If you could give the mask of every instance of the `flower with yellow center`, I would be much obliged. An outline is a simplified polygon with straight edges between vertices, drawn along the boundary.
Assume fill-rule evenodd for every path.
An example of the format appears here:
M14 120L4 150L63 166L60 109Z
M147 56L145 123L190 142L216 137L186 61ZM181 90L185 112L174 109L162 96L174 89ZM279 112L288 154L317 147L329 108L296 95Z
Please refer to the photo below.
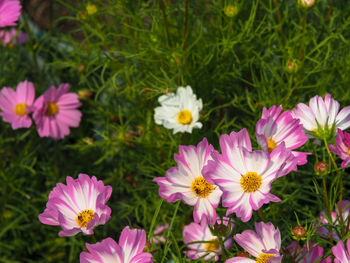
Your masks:
M48 116L52 116L57 114L59 109L56 103L54 102L50 102L47 104L47 108L45 114Z
M205 246L205 250L212 252L214 252L218 250L219 249L219 245L218 241L219 242L217 238L212 239L208 240L211 242L216 242L214 243L206 243Z
M271 152L275 149L277 145L275 141L271 139L267 139L268 149L269 152Z
M173 129L173 133L182 132L186 132L191 133L193 128L201 128L202 124L198 122L199 118L199 112L202 108L202 100L197 98L193 92L190 86L185 87L179 87L175 93L168 93L164 95L160 96L158 100L161 105L160 107L156 107L154 117L156 124L162 125L168 129Z
M253 192L257 191L260 187L262 182L262 177L255 172L249 172L242 176L242 177L240 180L241 187L243 188L245 192Z
M94 214L93 210L87 209L84 210L78 213L76 220L76 221L80 227L87 227L87 225L90 221L94 219Z
M213 146L208 144L208 143L205 137L197 146L179 146L179 154L175 154L175 159L177 163L177 166L170 169L166 172L166 177L158 177L153 180L159 184L159 195L164 198L169 202L174 202L178 200L182 200L187 204L194 207L193 213L194 221L197 223L206 218L212 226L216 220L216 208L220 202L220 198L222 193L220 189L204 178L202 174L202 169L211 159L211 153L213 150Z
M26 114L26 104L24 103L20 103L16 105L14 109L15 114L19 116L25 116Z
M261 253L256 259L256 263L265 263L269 260L267 259L274 258L274 255L273 254Z

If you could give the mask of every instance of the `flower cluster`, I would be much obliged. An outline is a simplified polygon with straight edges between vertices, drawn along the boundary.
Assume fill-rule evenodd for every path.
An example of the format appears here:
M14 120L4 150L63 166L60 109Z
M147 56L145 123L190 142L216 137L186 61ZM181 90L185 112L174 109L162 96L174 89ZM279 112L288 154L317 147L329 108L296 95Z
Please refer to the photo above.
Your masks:
M0 114L4 122L11 123L12 129L25 128L29 128L32 124L32 120L29 114L33 112L33 118L40 137L44 137L47 136L56 139L61 139L70 133L69 127L78 127L82 116L81 112L77 108L81 106L81 104L78 99L77 94L73 93L69 93L70 85L68 84L61 84L57 90L53 85L46 92L35 100L35 91L34 84L28 81L24 81L19 83L15 92L12 88L3 87L0 93L0 108L2 111Z

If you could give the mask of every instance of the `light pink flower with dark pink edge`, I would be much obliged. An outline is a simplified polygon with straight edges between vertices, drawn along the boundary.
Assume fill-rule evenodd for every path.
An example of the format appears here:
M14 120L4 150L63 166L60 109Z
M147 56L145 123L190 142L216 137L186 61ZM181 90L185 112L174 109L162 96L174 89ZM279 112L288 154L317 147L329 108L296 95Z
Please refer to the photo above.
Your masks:
M346 132L343 133L341 129L338 129L336 141L336 147L332 145L329 145L329 148L343 160L342 164L341 162L341 167L346 168L350 163L350 134Z
M179 146L179 154L175 154L174 158L178 165L169 169L166 173L166 177L158 177L153 180L159 184L159 195L169 202L173 202L180 200L191 206L194 206L193 216L196 223L200 222L204 218L208 219L209 224L214 225L216 218L216 209L219 203L222 192L217 186L206 181L202 174L202 169L211 158L211 154L214 150L212 145L208 145L207 139L205 138L196 146Z
M28 34L20 32L18 33L16 29L14 28L9 29L11 30L0 30L0 42L4 43L3 44L3 46L5 46L10 43L15 44L22 44L28 41Z
M43 137L47 136L56 139L61 139L70 133L70 127L78 127L82 116L81 112L77 108L81 106L81 104L78 99L78 95L74 93L68 93L70 86L69 84L61 84L57 90L54 86L51 87L34 102L35 110L33 115L37 128L40 137Z
M67 184L57 183L56 187L50 192L45 211L39 215L39 219L43 224L52 225L60 225L63 230L59 232L59 236L72 236L80 232L81 232L85 235L93 235L93 228L98 225L105 224L110 218L111 210L106 204L110 197L112 192L112 186L105 186L101 180L98 181L94 175L91 179L87 174L79 174L77 180L69 176L65 179Z
M334 132L338 129L344 130L350 127L350 106L344 108L339 112L340 105L337 101L332 98L330 94L326 94L325 99L317 95L310 99L308 106L303 103L299 103L291 112L293 117L299 119L302 125L304 130L310 138L315 137L322 139L325 137L333 136Z
M123 230L119 239L119 245L111 238L107 238L95 244L85 244L89 252L82 252L80 255L80 262L83 263L149 263L153 262L152 254L143 252L146 242L146 232L141 229L130 229L127 225Z
M310 242L309 241L308 246L301 250L300 246L295 250L296 246L296 242L294 240L287 248L290 254L294 256L294 252L296 256L296 262L303 263L314 263L324 255L324 249L314 243ZM331 261L330 257L326 258L318 263L331 263Z
M261 222L255 224L256 233L252 230L246 230L241 233L234 236L234 240L245 250L251 255L257 259L255 260L244 257L234 257L227 260L226 259L226 263L252 263L256 262L267 263L280 263L283 256L279 253L281 246L281 237L279 229L274 227L271 222L267 223Z
M4 122L11 123L12 129L25 128L29 128L32 124L32 120L29 115L34 109L33 104L35 96L35 89L33 83L28 81L18 83L16 91L10 88L5 87L1 90L0 95L0 108L2 111L0 114L2 117Z
M341 241L338 242L336 246L332 247L332 251L334 256L335 256L335 263L350 263L350 238L348 239L347 240L347 250L345 247L343 242Z
M217 185L223 191L222 202L223 206L228 208L226 215L234 213L244 222L249 221L252 215L252 210L257 210L264 204L271 202L280 202L281 200L270 192L272 182L279 177L288 174L295 166L296 160L289 149L285 148L284 143L279 144L270 154L264 151L252 151L250 138L246 129L243 129L237 133L233 132L229 135L225 134L220 137L220 145L222 154L213 151L212 156L213 160L209 160L207 165L203 169L204 178L210 183Z
M257 141L264 151L272 152L280 143L284 142L286 148L292 150L292 154L297 158L297 165L302 165L307 164L307 155L311 155L311 153L294 151L293 150L298 148L305 144L308 139L303 130L303 126L299 123L299 119L294 119L289 111L285 111L281 114L282 106L277 107L273 106L269 109L263 108L262 118L257 122L255 136L256 134ZM297 166L296 167L292 170L297 170Z
M20 1L18 0L0 0L0 27L13 26L15 26L18 19L21 13L21 8Z
M326 215L326 211L324 210L320 213L320 217L321 223L326 225L329 224L332 224L334 228L334 227L338 229L338 232L333 229L332 234L333 239L337 240L341 240L337 233L340 233L341 229L340 228L340 220L339 205L339 201L336 205L336 211L331 211L331 216L332 222L330 223L327 219ZM344 221L344 225L347 226L348 224L348 220L350 220L349 216L350 212L350 202L347 200L343 200L342 203L342 216ZM317 229L317 232L319 232L321 237L329 239L330 237L329 227L327 226L322 226ZM349 225L349 229L350 231L350 227Z
M188 251L184 252L190 259L195 260L200 258L205 261L213 260L217 261L222 251L221 246L220 248L218 237L213 235L210 230L209 226L204 218L200 224L194 223L185 226L183 232L183 239L185 244L198 241L210 241L210 243L196 243L187 245ZM232 239L227 237L231 234L234 226L233 220L225 217L222 219L217 219L217 224L224 224L225 226L230 226L231 228L224 241L225 248L230 248L232 244ZM231 221L230 225L229 225L230 219Z

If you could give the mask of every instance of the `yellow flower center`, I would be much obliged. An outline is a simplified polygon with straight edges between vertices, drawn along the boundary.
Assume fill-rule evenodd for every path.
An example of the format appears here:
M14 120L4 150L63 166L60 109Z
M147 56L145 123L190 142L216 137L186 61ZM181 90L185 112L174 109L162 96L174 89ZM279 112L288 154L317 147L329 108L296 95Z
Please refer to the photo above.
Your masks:
M198 197L204 198L208 196L214 189L214 186L206 181L202 176L199 176L192 182L191 189L195 194Z
M58 108L57 104L53 102L49 102L47 107L46 114L48 116L52 116L56 114L57 114L59 108Z
M87 209L78 213L76 220L76 221L80 227L87 227L87 225L90 221L94 219L94 211L89 209Z
M269 259L274 257L274 254L261 253L256 259L256 263L266 263L268 260Z
M277 145L275 141L271 139L267 139L268 147L268 151L271 152L275 149Z
M183 110L179 112L177 116L177 119L180 124L185 125L190 124L192 121L192 115L190 111L188 110Z
M348 154L350 155L350 147L348 150Z
M219 247L218 240L219 239L210 239L212 240L208 240L212 242L218 242L216 243L206 243L205 246L205 250L208 251L213 252L217 251Z
M241 186L245 192L253 192L257 191L260 187L262 183L262 177L255 172L249 172L247 173L241 177L240 182Z
M26 113L26 104L24 103L19 103L21 104L17 104L14 109L15 114L20 116L24 116Z

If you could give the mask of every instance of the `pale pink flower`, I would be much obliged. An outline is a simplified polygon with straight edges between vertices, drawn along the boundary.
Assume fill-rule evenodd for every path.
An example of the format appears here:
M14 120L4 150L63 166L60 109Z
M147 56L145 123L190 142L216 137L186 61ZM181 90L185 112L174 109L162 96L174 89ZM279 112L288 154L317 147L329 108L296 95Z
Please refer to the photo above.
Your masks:
M112 190L112 186L105 186L101 180L98 181L94 175L91 179L87 174L79 174L77 180L69 176L65 179L67 184L58 183L54 189L50 192L45 211L39 215L39 219L43 224L52 225L60 225L63 230L59 232L59 236L72 236L81 231L84 235L93 235L93 228L98 225L105 224L110 218L111 210L106 204L110 197Z
M329 145L329 148L343 160L342 164L341 162L341 167L346 168L350 163L350 134L346 132L343 133L340 128L338 131L336 141L336 147L332 145Z
M143 230L133 229L132 231L127 225L123 230L119 239L119 245L111 238L107 238L95 244L85 244L89 252L82 252L80 255L80 262L83 263L149 263L153 262L152 254L143 252L146 242L146 232Z
M15 44L21 44L25 43L28 39L28 34L20 32L18 33L16 29L14 28L9 29L11 30L0 30L0 42L4 43L3 44L3 46L5 46L10 43Z
M308 246L301 250L300 246L295 250L296 246L296 242L294 241L286 248L288 249L290 254L293 255L296 253L296 262L301 263L314 263L324 255L324 249L314 243L310 242L309 241ZM331 261L329 257L319 262L320 263L331 263Z
M27 81L18 83L16 91L10 88L5 87L1 90L0 95L0 108L2 111L0 114L2 117L4 122L11 123L12 129L25 128L29 128L32 124L32 120L28 115L34 110L33 105L35 94L35 89L33 83Z
M191 206L194 206L193 217L194 215L194 221L198 223L204 218L209 219L209 224L214 225L216 218L216 207L218 206L222 192L216 185L211 184L205 180L202 174L202 169L207 163L211 159L210 154L214 150L212 145L208 145L207 139L205 138L196 146L180 146L178 156L176 153L174 157L178 165L169 169L166 173L166 177L158 177L153 180L159 184L159 195L169 202L173 202L180 200Z
M194 223L184 226L183 234L184 244L199 241L212 241L209 243L196 243L187 245L189 250L185 252L190 259L195 260L200 258L205 261L213 260L217 261L222 251L221 246L220 248L218 237L213 235L210 230L209 226L204 218L200 224ZM225 217L222 219L218 218L217 221L218 224L223 224L226 226L230 226L230 231L227 232L227 238L223 239L225 248L229 248L232 244L232 240L228 237L231 233L234 225L232 219L230 225L229 225L230 219Z
M293 117L299 119L302 125L304 130L308 135L310 137L316 137L320 139L326 138L334 135L334 134L338 128L344 130L350 127L350 106L344 108L339 112L340 105L336 100L332 99L330 94L326 94L325 99L317 95L310 99L309 106L308 106L303 103L299 103L291 112Z
M332 251L334 256L335 256L335 263L350 263L350 238L348 239L347 240L347 249L345 249L344 243L341 241L338 242L336 246L332 247Z
M270 192L272 182L279 177L287 174L295 167L296 161L290 150L285 147L284 143L280 143L270 154L265 151L252 151L250 138L246 129L243 129L237 133L233 132L229 135L225 134L220 137L220 145L222 154L213 151L212 156L213 160L209 160L207 165L204 167L202 172L205 178L209 183L217 185L223 191L222 202L223 206L228 208L226 215L234 213L245 222L249 221L252 215L252 210L257 210L264 204L271 202L280 202L281 200Z
M261 222L255 224L256 233L252 230L246 230L241 233L234 236L234 240L244 249L251 255L257 259L255 260L244 257L234 257L227 260L226 263L253 263L257 262L266 263L280 263L283 256L279 253L281 246L281 237L279 229L274 227L272 223L267 223Z
M40 137L44 137L47 136L56 139L61 139L70 133L69 127L78 127L82 116L81 112L77 108L81 106L81 104L78 99L78 95L74 93L68 93L70 86L69 84L61 84L57 90L54 86L50 87L47 91L36 100L34 104L35 110L33 115L37 128Z
M258 143L264 151L272 152L277 146L283 142L285 143L285 147L292 150L292 154L298 159L297 165L303 165L307 163L307 155L310 155L312 153L305 152L293 151L306 143L308 139L302 129L303 125L299 124L299 120L292 117L290 111L285 111L281 114L282 106L277 107L273 106L269 109L263 108L262 117L256 124L256 131L255 133ZM293 170L297 170L296 166Z
M0 0L0 27L13 26L15 26L18 19L21 13L20 11L22 7L21 8L20 1L18 0Z
M155 235L151 238L151 242L155 244L164 243L165 243L166 239L164 235L164 231L168 229L169 228L169 224L167 223L163 224L161 224L157 226L155 230L153 231L153 235Z

